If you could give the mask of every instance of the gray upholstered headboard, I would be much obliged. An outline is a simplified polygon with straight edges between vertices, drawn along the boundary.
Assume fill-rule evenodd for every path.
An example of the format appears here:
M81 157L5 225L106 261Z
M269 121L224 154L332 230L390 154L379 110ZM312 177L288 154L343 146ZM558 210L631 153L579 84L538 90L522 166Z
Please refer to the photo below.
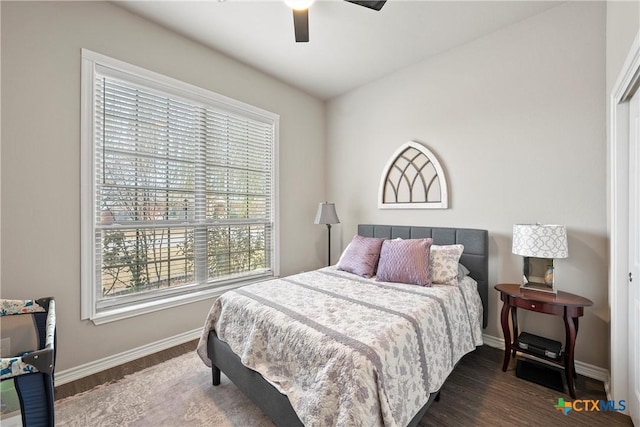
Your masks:
M365 237L374 237L391 239L400 238L406 239L415 238L432 238L434 244L440 245L459 244L465 245L460 261L470 271L470 276L478 282L478 289L483 305L483 328L486 328L488 321L488 259L489 255L488 246L488 231L479 229L413 226L375 225L361 224L358 227L358 234Z

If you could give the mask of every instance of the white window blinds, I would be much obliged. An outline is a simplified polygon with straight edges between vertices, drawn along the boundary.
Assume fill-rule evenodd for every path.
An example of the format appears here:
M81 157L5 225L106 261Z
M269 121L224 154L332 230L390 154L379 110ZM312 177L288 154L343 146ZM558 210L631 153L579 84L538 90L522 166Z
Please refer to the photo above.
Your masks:
M96 312L145 300L273 275L274 243L274 170L275 120L273 116L260 114L262 110L227 104L137 75L94 63L92 80L93 168L93 271Z

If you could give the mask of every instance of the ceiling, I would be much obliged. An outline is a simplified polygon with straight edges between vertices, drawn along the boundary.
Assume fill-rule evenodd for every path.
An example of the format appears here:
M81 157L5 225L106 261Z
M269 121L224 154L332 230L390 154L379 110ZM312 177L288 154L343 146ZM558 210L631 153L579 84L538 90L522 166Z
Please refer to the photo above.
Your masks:
M116 4L165 27L199 42L322 99L329 99L369 82L544 11L562 3L551 1L461 1L389 0L379 12L340 0L316 0L309 9L309 24L310 42L295 44L292 11L282 0L209 0L205 1L115 1Z

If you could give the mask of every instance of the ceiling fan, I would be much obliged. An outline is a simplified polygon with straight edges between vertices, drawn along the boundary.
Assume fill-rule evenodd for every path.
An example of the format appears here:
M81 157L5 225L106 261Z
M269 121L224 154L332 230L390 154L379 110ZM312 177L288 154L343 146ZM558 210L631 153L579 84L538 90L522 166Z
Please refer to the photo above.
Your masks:
M309 42L308 9L308 8L313 0L303 2L298 0L298 2L290 1L288 3L293 10L293 14L295 37L296 42ZM345 0L345 1L377 11L381 10L387 0L374 1L360 0Z

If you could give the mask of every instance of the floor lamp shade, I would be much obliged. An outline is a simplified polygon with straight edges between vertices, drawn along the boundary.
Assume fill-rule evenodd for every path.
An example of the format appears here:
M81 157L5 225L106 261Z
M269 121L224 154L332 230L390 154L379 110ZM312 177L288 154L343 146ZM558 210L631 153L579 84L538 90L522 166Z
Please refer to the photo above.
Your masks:
M335 224L340 223L336 211L334 203L330 203L324 202L319 204L315 220L315 224Z
M339 219L337 215L334 203L329 203L325 202L319 204L314 224L326 224L328 232L328 264L326 265L331 265L331 224L335 224L340 223Z

